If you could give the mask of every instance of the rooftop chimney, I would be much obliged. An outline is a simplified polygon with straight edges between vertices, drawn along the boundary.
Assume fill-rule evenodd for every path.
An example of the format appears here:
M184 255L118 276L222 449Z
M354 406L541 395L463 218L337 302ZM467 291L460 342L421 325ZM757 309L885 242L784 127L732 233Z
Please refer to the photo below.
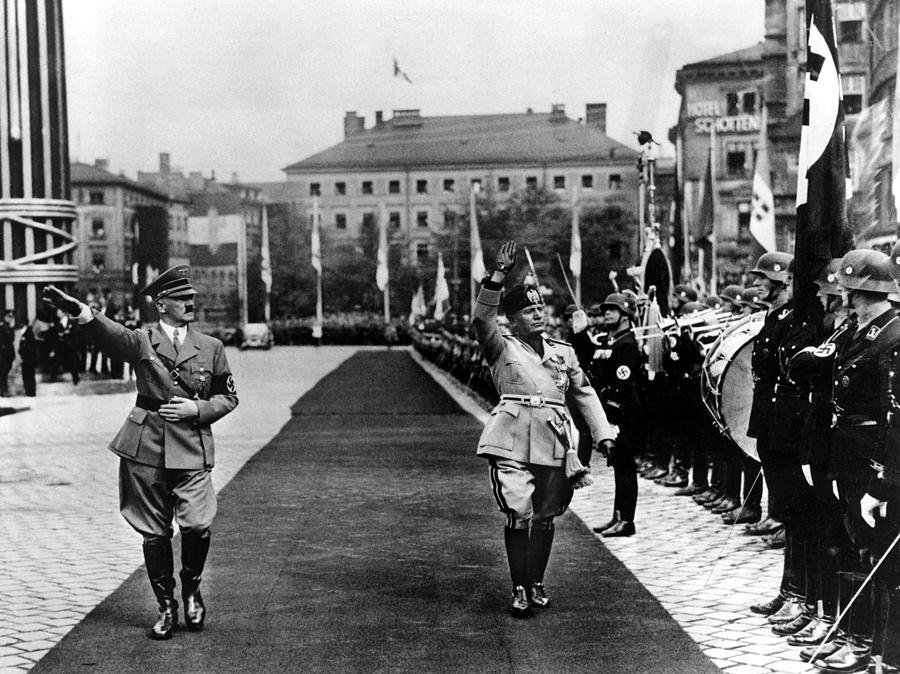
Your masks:
M345 139L357 134L365 130L365 117L357 115L355 111L348 111L345 113L344 124L344 135Z
M395 109L393 112L393 116L392 123L394 127L415 127L423 125L423 120L420 113L420 109Z
M159 154L159 170L160 174L164 175L168 175L170 171L170 154L167 152L163 152Z
M585 122L587 126L591 126L600 130L601 132L606 133L606 114L607 104L603 103L587 103L586 110Z
M96 158L94 163L94 167L101 170L108 171L109 167L109 158Z

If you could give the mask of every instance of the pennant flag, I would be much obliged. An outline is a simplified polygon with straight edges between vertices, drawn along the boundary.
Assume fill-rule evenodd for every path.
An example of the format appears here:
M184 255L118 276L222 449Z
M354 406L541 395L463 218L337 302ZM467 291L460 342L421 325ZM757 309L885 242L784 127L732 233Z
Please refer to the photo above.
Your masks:
M322 271L320 232L320 216L318 198L314 196L313 203L311 246L311 265L320 275Z
M481 283L485 275L486 271L483 259L483 254L477 220L476 203L476 196L477 188L473 186L470 193L470 252L471 262L470 267L472 280L476 283Z
M831 259L840 257L852 247L852 235L849 230L846 203L850 188L848 184L848 159L845 134L843 101L832 10L830 0L806 0L806 14L808 21L808 51L802 127L798 162L797 215L794 268L794 309L800 321L808 318L817 302L814 280Z
M434 316L435 320L440 320L444 317L445 313L444 303L450 298L449 288L446 279L446 273L441 252L438 253L437 273L434 298L435 305Z
M582 245L579 226L579 212L577 206L577 190L573 191L572 208L572 223L571 242L569 264L569 269L576 278L580 278L582 274Z
M749 231L768 253L776 250L776 238L774 197L770 184L770 169L768 157L767 138L767 107L763 103L762 108L760 137L753 182Z
M394 77L400 77L404 79L408 83L412 84L412 81L404 71L399 68L398 62L395 57L393 60L393 67Z
M379 241L377 253L377 261L376 282L379 290L384 291L387 286L389 281L388 262L387 218L385 216L384 207L379 220Z
M261 277L266 289L266 294L271 292L273 278L272 277L271 260L270 256L267 205L263 202L262 209L262 221L261 226L262 230L261 237Z
M412 299L410 309L409 324L411 325L415 324L417 318L425 315L427 311L427 307L424 289L421 279L418 288Z

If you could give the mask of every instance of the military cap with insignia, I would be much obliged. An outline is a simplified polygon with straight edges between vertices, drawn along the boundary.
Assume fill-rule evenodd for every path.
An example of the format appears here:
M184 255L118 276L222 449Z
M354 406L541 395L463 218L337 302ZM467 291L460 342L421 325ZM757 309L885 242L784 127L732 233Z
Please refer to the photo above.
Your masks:
M195 295L196 291L191 284L189 265L177 265L165 271L141 290L141 294L150 296L154 300L170 297L187 297Z
M512 288L503 298L501 302L504 311L509 317L520 311L535 306L544 306L544 302L538 289L532 286L519 285Z
M755 267L747 272L751 274L757 274L765 277L774 282L786 283L787 281L793 259L792 254L776 251L762 254L759 258Z
M843 288L850 290L858 290L879 293L892 293L898 290L891 266L891 258L877 250L857 249L849 251L841 260L838 275L838 281Z

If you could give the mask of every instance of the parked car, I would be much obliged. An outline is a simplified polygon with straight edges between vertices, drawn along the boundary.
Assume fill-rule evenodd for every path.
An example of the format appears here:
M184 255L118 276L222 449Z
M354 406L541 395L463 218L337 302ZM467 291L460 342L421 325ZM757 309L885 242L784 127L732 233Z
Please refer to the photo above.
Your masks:
M255 348L270 349L274 342L274 338L272 332L267 323L248 323L243 326L242 331L243 336L239 346L241 350L249 348Z

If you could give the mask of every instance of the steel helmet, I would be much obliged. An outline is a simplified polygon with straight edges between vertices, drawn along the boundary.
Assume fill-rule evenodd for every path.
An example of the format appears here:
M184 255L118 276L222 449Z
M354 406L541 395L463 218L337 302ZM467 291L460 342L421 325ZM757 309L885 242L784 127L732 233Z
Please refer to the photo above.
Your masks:
M758 308L766 308L767 305L763 302L756 288L747 288L742 291L741 296L741 306L749 305Z
M891 267L895 280L900 281L900 239L894 245L890 253Z
M829 294L836 295L840 294L840 286L838 280L838 273L840 269L841 262L841 258L835 258L830 261L823 269L815 281L821 290Z
M858 290L879 293L890 293L898 290L892 271L891 259L885 254L875 250L857 249L849 252L840 260L839 282L842 287L849 290Z
M707 310L709 308L700 303L695 301L690 301L692 302L688 302L681 307L679 314L685 316Z
M634 305L623 293L611 293L606 297L604 301L600 306L601 312L609 308L617 309L625 315L631 317L634 312Z
M744 290L740 285L732 284L724 287L720 293L720 297L724 300L729 301L739 306L741 303L741 294Z
M698 297L697 292L695 289L685 284L677 284L674 289L674 294L685 302L696 302Z
M703 299L701 303L707 307L716 310L721 310L724 306L724 301L720 296L716 295L710 295Z
M763 276L774 282L786 283L793 258L792 254L777 252L767 252L760 256L755 267L747 272L753 274L758 274Z

